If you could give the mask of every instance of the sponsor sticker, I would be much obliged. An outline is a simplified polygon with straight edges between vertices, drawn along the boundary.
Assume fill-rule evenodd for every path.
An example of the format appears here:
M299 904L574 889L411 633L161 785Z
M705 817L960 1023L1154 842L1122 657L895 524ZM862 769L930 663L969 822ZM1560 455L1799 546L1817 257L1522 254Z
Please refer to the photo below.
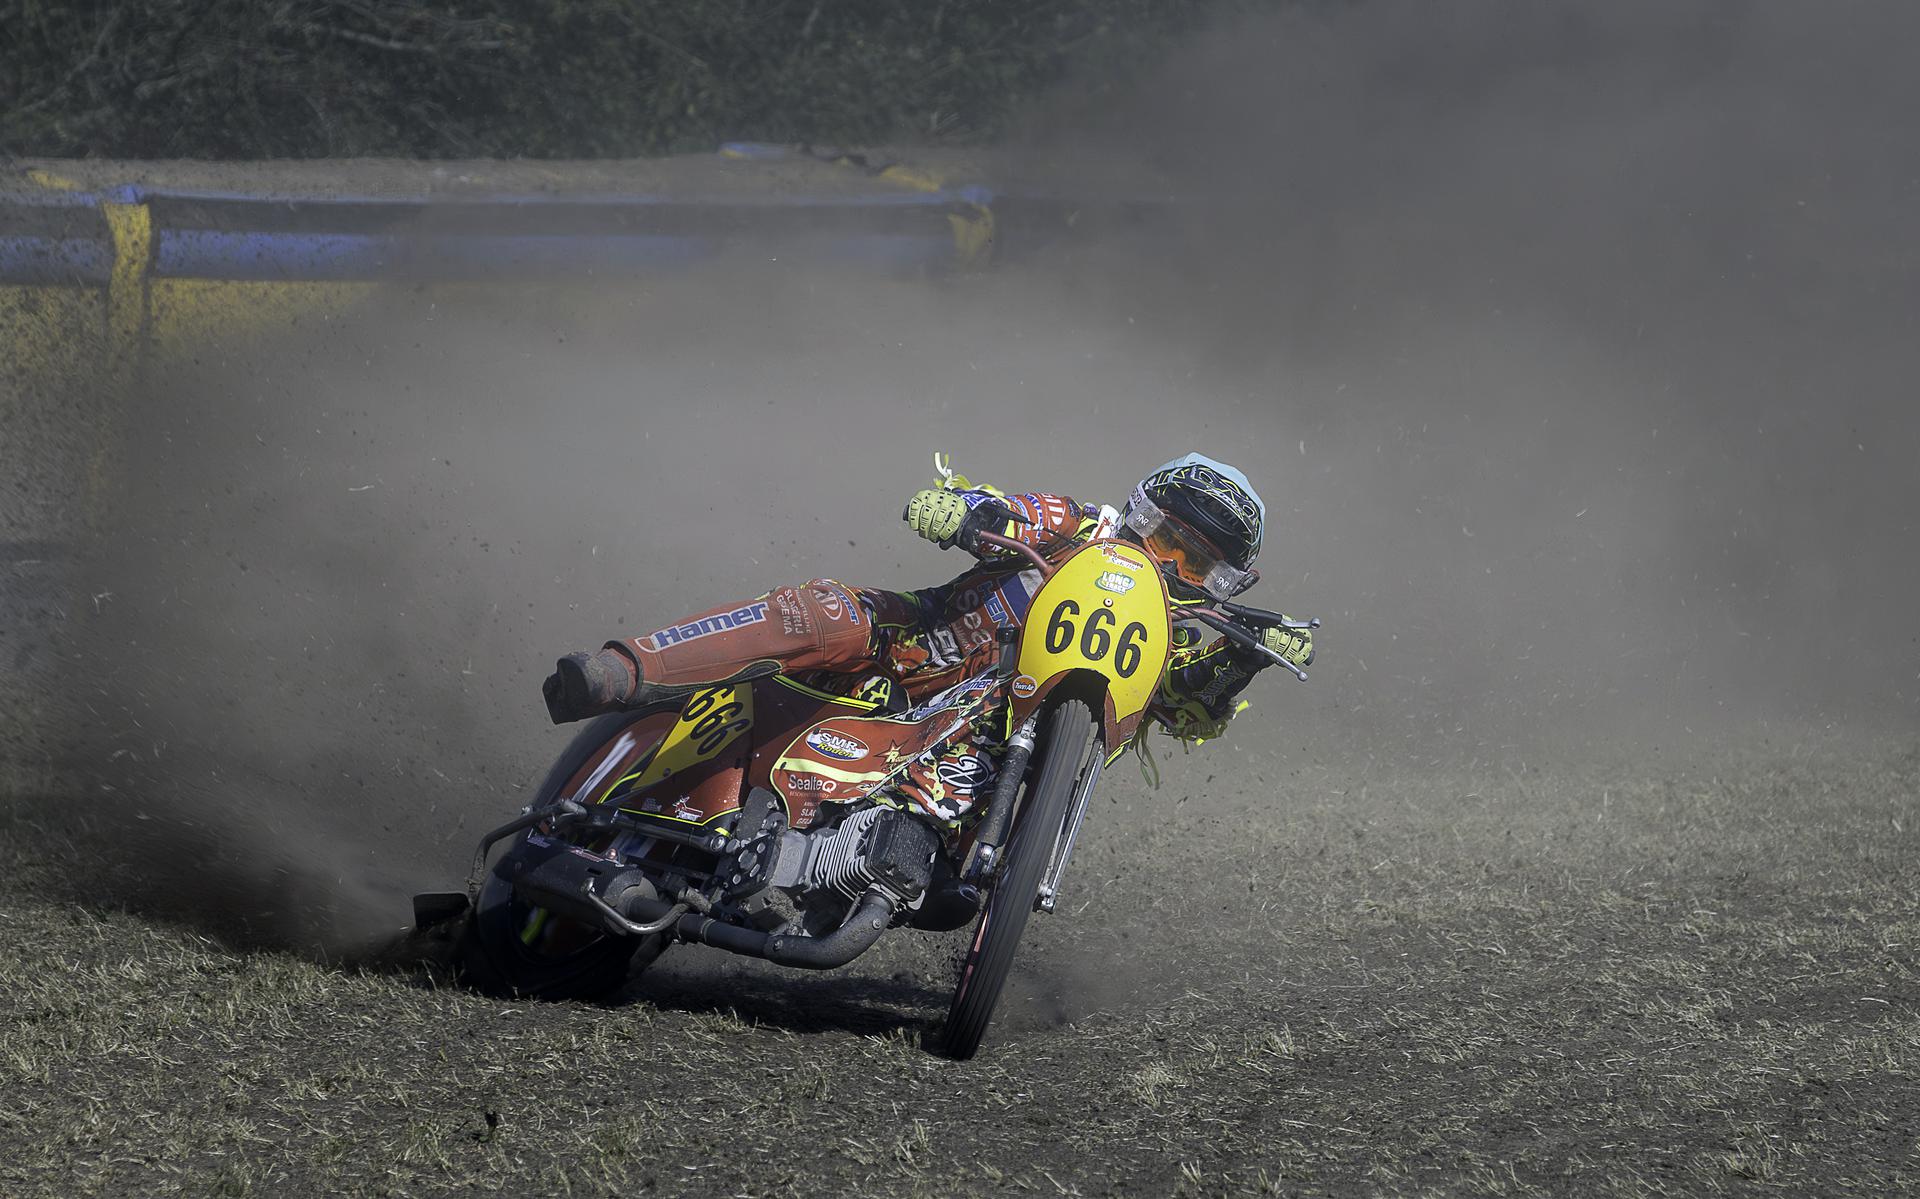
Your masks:
M1095 581L1097 587L1104 590L1118 594L1123 594L1131 590L1135 585L1136 581L1133 577L1114 571L1108 571L1102 573Z
M988 616L996 626L1004 626L1011 623L1011 616L997 591L986 598L985 607Z
M1101 554L1109 563L1131 571L1146 569L1147 563L1130 552L1111 543L1101 543L1099 547Z
M1031 696L1037 691L1038 683L1032 676L1021 674L1014 679L1011 686L1012 693L1019 698L1027 698Z
M994 773L991 762L980 756L972 754L963 754L956 757L946 758L939 762L936 773L941 783L947 788L966 796L971 796L989 781Z
M658 650L700 639L721 632L766 621L769 604L765 601L757 601L743 607L724 613L718 613L693 622L656 631L648 639L652 648Z
M843 761L854 761L867 757L870 751L865 743L855 738L827 729L816 729L807 735L805 742L808 747L827 757Z
M785 784L785 790L795 792L831 793L837 790L838 783L834 780L815 775L805 774L791 774Z
M859 623L859 606L848 592L836 586L816 582L810 585L814 600L830 621Z
M783 588L773 593L772 600L781 613L782 631L787 636L808 636L813 632L812 623L797 594L791 589Z

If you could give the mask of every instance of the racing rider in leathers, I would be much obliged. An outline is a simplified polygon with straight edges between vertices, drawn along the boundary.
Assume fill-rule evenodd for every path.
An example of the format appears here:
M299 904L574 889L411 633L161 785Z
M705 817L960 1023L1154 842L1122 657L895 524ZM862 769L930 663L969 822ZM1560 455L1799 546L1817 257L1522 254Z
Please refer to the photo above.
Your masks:
M609 641L600 651L563 656L542 689L555 724L665 701L682 702L701 687L735 684L781 671L815 688L873 702L879 712L906 712L957 683L991 670L997 659L996 629L1020 623L1040 579L1008 551L976 541L982 531L1018 539L1046 556L1079 538L1118 537L1138 543L1162 562L1175 598L1199 599L1210 570L1243 589L1262 540L1265 507L1242 472L1203 455L1190 454L1154 470L1134 490L1124 513L1044 491L1010 496L951 475L946 486L915 493L902 515L918 535L947 549L957 544L975 554L976 564L946 585L906 592L848 587L829 578L777 589L744 603L721 606L641 637ZM1208 641L1192 626L1181 625L1151 713L1171 735L1194 744L1217 736L1239 707L1237 696L1270 658L1221 637ZM899 787L907 801L948 830L960 829L976 797L989 791L993 762L963 742L937 762L917 763ZM1261 644L1301 667L1313 661L1312 631L1268 628Z

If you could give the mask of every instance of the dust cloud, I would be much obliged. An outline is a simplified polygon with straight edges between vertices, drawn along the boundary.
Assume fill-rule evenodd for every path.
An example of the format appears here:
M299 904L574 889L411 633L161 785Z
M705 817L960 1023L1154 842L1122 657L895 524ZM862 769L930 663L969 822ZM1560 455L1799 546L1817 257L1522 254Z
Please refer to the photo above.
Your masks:
M1910 621L1920 425L1911 382L1919 365L1920 239L1907 215L1920 185L1920 157L1904 127L1920 91L1905 54L1920 29L1910 5L1862 4L1840 21L1799 4L1424 5L1306 5L1203 37L1130 97L1062 100L1009 172L1061 182L1133 165L1135 193L1173 196L1187 218L1145 261L1085 258L1074 273L1082 294L1186 367L1279 509L1266 568L1289 601L1335 614L1322 673L1344 710L1370 709L1370 728L1418 754L1444 738L1500 751L1552 730L1561 743L1828 728L1913 728L1920 656Z
M180 869L129 875L160 904L267 939L339 948L406 921L405 892L456 882L477 833L511 812L567 732L547 726L537 687L554 656L784 581L826 574L873 587L927 585L960 563L908 537L897 514L940 448L975 478L1117 502L1141 472L1192 448L1235 460L1263 487L1272 522L1258 602L1327 619L1312 684L1267 679L1218 760L1253 787L1283 759L1503 762L1534 755L1764 735L1790 741L1914 721L1914 406L1914 146L1902 127L1920 87L1900 57L1920 19L1897 5L1855 6L1840 23L1803 6L1429 6L1312 5L1207 35L1129 92L1057 97L1001 157L1008 176L1065 192L1094 184L1179 202L1143 231L1085 240L971 279L875 281L768 262L623 286L397 292L355 315L163 365L125 420L119 521L79 571L96 604L78 610L57 695L85 799Z

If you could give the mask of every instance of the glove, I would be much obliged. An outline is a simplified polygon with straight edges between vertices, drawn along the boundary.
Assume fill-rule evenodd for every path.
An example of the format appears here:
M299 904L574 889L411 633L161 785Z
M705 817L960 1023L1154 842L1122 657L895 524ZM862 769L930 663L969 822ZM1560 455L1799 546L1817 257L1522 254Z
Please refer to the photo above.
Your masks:
M1299 668L1311 665L1314 659L1313 635L1311 629L1290 629L1274 626L1262 630L1260 641L1264 647L1280 655ZM1246 665L1258 668L1274 665L1271 659L1247 650L1241 655Z
M963 497L956 492L939 489L925 489L914 494L903 513L903 517L917 534L943 548L950 548L957 544L970 511Z

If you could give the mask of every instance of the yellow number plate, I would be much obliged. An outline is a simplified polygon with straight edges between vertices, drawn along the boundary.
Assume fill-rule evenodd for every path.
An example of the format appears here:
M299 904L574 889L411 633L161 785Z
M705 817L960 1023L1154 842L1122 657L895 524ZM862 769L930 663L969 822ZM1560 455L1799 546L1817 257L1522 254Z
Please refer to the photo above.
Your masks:
M1033 598L1022 632L1018 670L1042 686L1059 674L1072 669L1089 669L1107 677L1116 720L1123 722L1147 708L1164 672L1170 651L1171 629L1166 592L1158 571L1142 550L1125 544L1105 541L1086 546L1064 562Z
M610 792L630 782L636 792L715 757L730 744L752 727L753 717L751 686L717 687L696 693L657 751L640 770L616 782Z

